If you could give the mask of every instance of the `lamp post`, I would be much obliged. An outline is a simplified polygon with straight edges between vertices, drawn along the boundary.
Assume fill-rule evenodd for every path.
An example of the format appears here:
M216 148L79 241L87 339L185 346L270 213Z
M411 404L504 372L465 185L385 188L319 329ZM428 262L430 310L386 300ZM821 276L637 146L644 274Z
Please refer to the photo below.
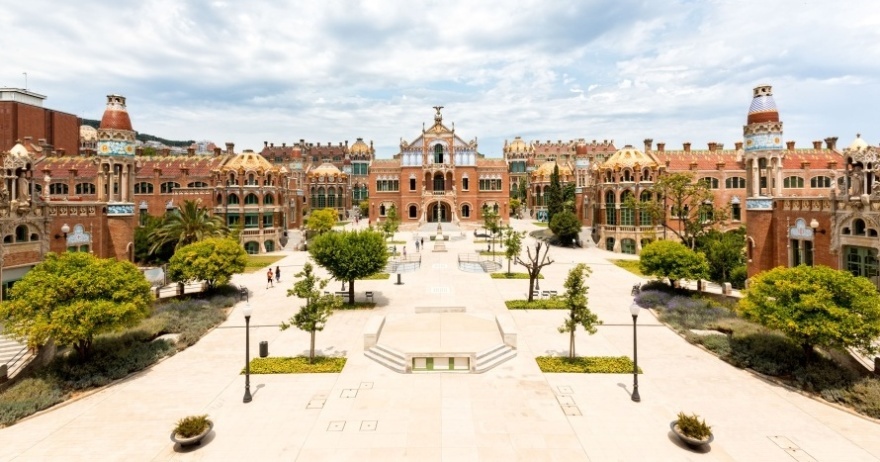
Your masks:
M633 302L630 307L630 311L633 321L633 347L634 351L633 358L634 365L633 374L633 391L631 397L633 402L640 402L640 397L638 387L638 376L637 353L637 318L641 308L639 305Z
M249 377L250 373L249 362L249 324L250 318L253 312L253 308L247 303L244 308L243 311L246 323L246 366L245 393L243 399L244 404L252 401L252 396L250 390L250 384Z

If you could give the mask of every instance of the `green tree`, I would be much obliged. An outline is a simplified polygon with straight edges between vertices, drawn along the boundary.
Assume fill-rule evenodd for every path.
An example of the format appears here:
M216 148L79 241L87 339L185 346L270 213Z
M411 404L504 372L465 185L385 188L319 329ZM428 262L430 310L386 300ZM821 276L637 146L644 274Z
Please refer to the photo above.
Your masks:
M591 269L584 264L579 264L570 270L564 285L566 289L563 299L569 315L558 329L560 333L570 333L569 358L574 359L576 355L575 348L575 334L578 326L582 326L592 336L596 331L596 326L602 324L597 315L591 312L588 307L588 288L585 283L585 279L591 275Z
M244 271L247 261L247 254L238 242L228 238L210 238L179 248L174 254L170 260L167 268L169 280L183 284L194 281L205 280L210 290L225 285L230 281L232 275Z
M563 204L564 200L563 195L563 190L560 181L558 164L555 165L550 177L550 183L547 189L547 204L548 222L552 219L555 214L561 212L563 209Z
M575 214L576 208L576 188L575 184L570 182L565 184L562 189L562 201L563 205L562 209L565 211L569 211Z
M673 282L682 279L694 280L705 279L709 273L708 263L703 253L694 251L679 242L664 240L658 240L644 246L640 254L639 268L643 274L656 276L662 278L668 278Z
M292 289L288 289L287 296L295 296L305 300L306 304L287 322L282 322L280 327L282 331L294 326L301 330L310 333L310 345L309 362L314 363L316 332L322 331L333 310L341 308L341 298L331 294L321 294L321 290L327 286L329 279L318 278L314 273L312 263L306 262L301 272L295 274L295 277L301 278L294 285Z
M134 234L135 261L145 264L157 264L166 263L174 253L174 243L169 241L164 243L158 248L151 252L153 246L152 237L153 233L161 226L163 221L161 217L157 217L145 215L143 225L136 228Z
M511 212L513 216L519 216L518 211L522 204L521 200L516 198L512 198L514 199L511 199L509 204Z
M553 216L549 223L549 228L559 239L561 244L567 246L571 244L581 231L581 224L576 215L572 212L568 210L563 210Z
M499 214L489 207L484 205L483 210L483 214L484 226L490 234L491 250L494 261L494 243L496 234L501 230L501 224Z
M709 279L718 283L729 282L733 280L732 276L734 269L745 265L745 228L741 227L736 230L723 233L717 230L710 230L696 240L696 250L704 252L710 268Z
M5 333L27 342L28 346L36 348L52 340L59 346L71 346L82 360L89 356L95 336L133 326L149 314L153 299L149 283L137 267L130 262L111 259L100 259L88 253L67 252L62 254L49 253L44 260L30 271L10 289L10 299L0 303L0 315Z
M228 232L220 216L210 214L207 208L200 206L198 201L186 200L180 208L166 215L161 226L152 233L151 237L153 244L150 251L154 252L168 243L173 243L176 249L186 245L206 238L227 236Z
M505 248L505 256L508 262L508 268L507 273L511 274L511 261L519 255L521 251L523 239L525 235L525 232L518 232L511 228L507 228L504 242Z
M753 277L738 306L739 311L744 317L781 332L799 344L810 359L815 356L814 346L830 348L855 348L868 353L875 353L878 348L872 344L880 335L880 296L869 279L854 276L848 272L821 266L808 266L802 265L794 268L779 267L761 273Z
M361 215L362 218L366 218L369 217L369 201L367 200L362 200L358 205L360 209Z
M333 209L325 208L312 211L308 219L306 226L306 229L316 234L322 234L330 231L337 222L338 213Z
M648 212L655 223L660 223L676 236L691 249L695 248L696 239L727 219L728 215L726 208L720 208L713 206L714 195L706 182L696 180L694 175L689 172L677 172L660 176L651 189L652 195L661 199L643 202L637 201L633 198L625 205L636 210L644 210ZM668 204L671 217L666 216ZM675 225L671 227L669 217Z
M386 267L389 258L386 244L381 233L369 230L358 231L326 233L316 237L312 242L308 250L315 262L327 270L338 281L348 281L349 295L349 304L354 304L355 280L364 278L380 272Z
M399 227L400 223L400 218L396 208L393 204L387 211L385 220L381 224L381 228L387 238L392 238L397 231Z
M522 179L518 184L518 188L519 192L518 197L524 206L528 204L528 188L526 179Z
M540 272L542 268L555 262L548 257L549 245L545 245L542 241L536 241L535 246L536 251L533 257L530 247L526 247L527 255L527 259L522 259L520 255L515 256L516 263L525 267L529 275L529 282L528 301L532 303L533 299L535 282L540 276ZM544 252L543 257L540 253L543 246Z

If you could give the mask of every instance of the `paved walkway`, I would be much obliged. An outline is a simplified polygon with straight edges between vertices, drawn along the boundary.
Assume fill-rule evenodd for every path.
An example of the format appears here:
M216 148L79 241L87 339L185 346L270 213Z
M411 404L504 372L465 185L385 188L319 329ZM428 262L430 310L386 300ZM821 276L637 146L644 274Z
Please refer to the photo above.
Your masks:
M341 374L252 376L254 401L243 405L244 322L239 303L225 323L190 348L125 381L0 431L0 460L33 461L173 460L394 461L674 461L683 460L792 461L872 461L880 459L880 425L760 380L685 342L646 312L639 317L640 404L630 401L631 375L541 374L532 357L566 353L568 338L556 330L565 315L560 311L506 311L503 300L526 297L527 280L493 280L487 275L458 271L456 254L478 250L469 239L447 242L448 253L424 252L421 270L403 275L404 286L394 285L394 280L356 282L355 292L374 291L378 305L374 311L337 311L316 339L321 354L348 356L348 363ZM373 313L400 314L425 305L460 306L513 318L519 332L519 356L484 374L437 373L402 375L370 361L363 354L362 326ZM606 322L593 337L579 331L576 349L580 355L632 355L631 286L640 279L606 261L612 254L598 249L550 249L554 264L545 269L541 289L561 291L566 272L577 262L591 265L589 305ZM259 340L267 340L272 357L305 354L310 336L295 329L280 332L277 325L294 313L300 302L284 293L308 255L301 252L284 254L281 287L265 289L262 272L237 276L234 282L252 287L251 353L256 354ZM681 446L669 432L669 422L680 411L700 413L713 427L716 437L710 451L701 454ZM178 453L168 436L178 417L207 412L215 422L214 431L199 449ZM397 239L412 239L405 231ZM526 220L515 226L530 227Z

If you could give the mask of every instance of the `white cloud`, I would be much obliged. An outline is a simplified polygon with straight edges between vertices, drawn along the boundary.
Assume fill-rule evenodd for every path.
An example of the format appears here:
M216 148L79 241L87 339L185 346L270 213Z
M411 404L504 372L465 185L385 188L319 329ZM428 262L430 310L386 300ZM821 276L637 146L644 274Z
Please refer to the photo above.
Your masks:
M718 141L731 144L739 138L754 84L772 83L787 133L801 145L832 134L848 140L857 130L874 143L880 136L866 109L880 101L880 12L871 1L830 2L775 1L647 2L600 0L589 2L433 2L369 1L244 2L157 0L110 2L91 0L69 3L34 0L8 5L0 15L0 50L4 50L0 83L17 86L27 71L31 90L50 96L46 106L99 119L107 93L125 94L135 128L162 137L235 142L238 148L258 148L266 142L373 140L383 156L393 154L400 139L415 138L424 122L431 123L434 104L445 105L444 115L464 138L479 137L482 152L497 157L505 138L638 140L649 138L669 143ZM33 21L33 11L43 11L38 28Z

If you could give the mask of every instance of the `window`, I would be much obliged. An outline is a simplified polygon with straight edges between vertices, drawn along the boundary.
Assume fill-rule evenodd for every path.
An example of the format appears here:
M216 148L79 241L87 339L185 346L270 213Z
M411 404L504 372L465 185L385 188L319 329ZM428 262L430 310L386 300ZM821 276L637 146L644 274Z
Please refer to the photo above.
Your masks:
M789 189L794 188L804 188L804 178L795 176L785 177L783 183L783 188Z
M704 177L697 181L704 183L702 184L704 184L706 188L711 189L718 189L719 187L719 180L716 178L708 177Z
M259 204L259 200L257 196L252 193L250 193L245 196L244 200L244 204L247 205L254 205Z
M327 198L327 207L331 208L335 208L336 206L336 190L334 187L330 187L329 189L328 187Z
M274 223L274 219L272 214L267 214L263 216L263 227L265 228L269 228L273 227Z
M877 250L872 248L849 246L844 246L844 252L846 263L846 270L857 276L862 276L871 279L876 285L878 282L878 267Z
M325 208L326 206L326 197L325 190L322 186L318 188L317 199L317 207L320 208Z
M80 195L94 195L96 192L96 186L92 183L78 183L75 187L75 194Z
M383 192L390 191L399 191L399 180L377 180L377 184L376 187L377 191Z
M826 176L818 176L810 178L810 188L830 188L832 183L831 178Z
M813 266L813 240L808 240L792 239L790 247L791 249L791 267L802 265Z
M741 221L741 205L738 203L732 203L731 206L731 216L732 220L737 221Z
M866 236L866 227L865 222L861 219L855 219L852 226L853 230L853 235L862 236Z
M725 180L725 188L730 189L744 189L746 186L746 182L745 178L741 177L730 177Z
M711 203L703 203L699 209L699 218L701 222L708 222L714 219L714 212L713 207Z
M264 203L265 205L269 205L274 204L274 196L270 194L267 194L264 198Z
M632 182L634 179L632 175L632 172L628 169L624 169L622 173L622 177L621 181L626 182Z
M502 190L502 183L500 179L479 179L479 190L484 191L498 191Z
M627 203L632 201L632 197L633 195L631 191L624 191L621 197L620 216L620 225L630 226L634 225L634 209ZM633 243L633 250L634 248L634 241ZM623 244L624 240L620 243Z
M379 216L385 216L386 214L386 208L384 204L381 204L379 208Z
M636 254L636 242L632 239L627 238L621 240L621 252L625 254Z
M651 193L648 191L643 191L640 196L640 202L643 204L639 211L639 222L641 226L649 226L653 225L653 219L650 211L648 208L651 201Z
M616 219L615 200L614 191L607 191L605 195L606 222L606 224L611 225L616 225L617 220Z
M466 176L465 175L462 179L462 189L465 191L469 190L469 178Z
M237 205L240 203L239 198L236 194L232 193L234 194L229 194L227 198L227 204L230 205Z
M444 191L445 189L445 182L444 177L440 174L438 174L434 176L433 181L433 190L436 191Z
M471 217L470 216L471 212L470 206L468 204L464 204L463 206L462 204L461 211L462 217L467 218Z
M68 185L63 183L51 183L49 186L49 191L50 195L68 195Z
M155 191L152 183L145 182L141 182L134 185L134 194L151 194Z
M237 226L240 222L240 216L236 214L230 214L232 215L227 215L227 226L232 227L233 227Z
M209 187L207 183L201 181L197 181L195 182L191 182L187 184L188 189L189 188L205 188Z
M175 182L165 182L160 185L160 193L164 194L168 194L172 193L173 189L180 188L180 184Z
M246 186L258 186L258 181L255 177L254 174L249 174L247 179L245 183Z
M29 235L29 230L27 225L19 225L15 230L15 242L27 242Z
M408 209L409 209L409 218L417 218L417 207L414 205L410 205Z
M615 250L614 249L615 244L615 240L613 237L610 237L606 238L606 250L611 251Z
M442 164L444 159L443 152L443 146L440 144L438 144L434 146L434 163L437 163Z
M246 214L244 218L244 228L259 228L259 216L256 214Z

